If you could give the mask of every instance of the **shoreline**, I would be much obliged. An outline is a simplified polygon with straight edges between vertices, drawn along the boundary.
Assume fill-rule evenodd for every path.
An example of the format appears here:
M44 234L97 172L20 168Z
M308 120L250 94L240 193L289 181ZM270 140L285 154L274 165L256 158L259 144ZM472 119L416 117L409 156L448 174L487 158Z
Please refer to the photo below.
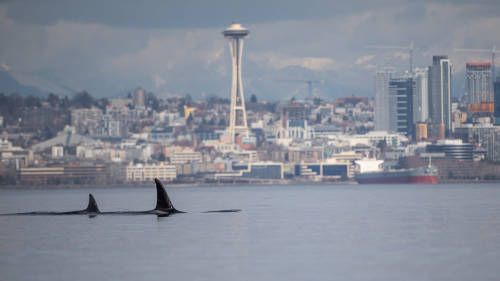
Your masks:
M354 181L330 182L302 181L288 181L275 181L263 182L259 181L243 182L207 183L174 183L164 182L164 186L185 188L194 187L214 187L253 186L280 185L300 185L304 184L317 185L355 185L358 183ZM0 190L33 189L71 189L94 188L106 189L110 188L131 188L142 187L146 188L150 187L154 187L154 182L148 183L141 182L139 183L107 184L75 184L67 185L69 184L53 185L41 185L35 186L26 184L12 185L0 185Z
M218 182L208 183L173 183L165 182L165 185L173 187L181 187L185 188L194 187L222 187L245 186L256 186L279 185L359 185L359 183L355 181L334 181L330 182L326 181L293 181L284 180L280 181L268 181L230 182L216 183ZM16 185L0 185L0 190L16 190L21 189L25 190L40 189L73 189L96 188L102 189L115 188L130 188L143 187L145 188L154 186L154 183L138 182L140 183L91 184L79 184L43 185L20 184ZM441 180L436 184L491 184L500 183L500 180L464 180Z

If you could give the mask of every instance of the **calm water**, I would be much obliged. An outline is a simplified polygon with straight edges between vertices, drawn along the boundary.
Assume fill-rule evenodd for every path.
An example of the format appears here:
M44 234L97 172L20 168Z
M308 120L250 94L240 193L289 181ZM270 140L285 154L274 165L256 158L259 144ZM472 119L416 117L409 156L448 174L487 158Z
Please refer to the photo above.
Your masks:
M153 216L102 216L90 219L86 216L0 216L0 280L251 280L500 280L500 185L480 185L359 185L309 186L171 187L168 191L176 208L190 212L160 219ZM0 213L11 212L84 209L87 203L87 193L93 192L102 211L151 209L155 203L155 191L152 184L150 188L76 189L42 190L0 190ZM244 209L240 213L206 214L200 212L208 210L237 208Z

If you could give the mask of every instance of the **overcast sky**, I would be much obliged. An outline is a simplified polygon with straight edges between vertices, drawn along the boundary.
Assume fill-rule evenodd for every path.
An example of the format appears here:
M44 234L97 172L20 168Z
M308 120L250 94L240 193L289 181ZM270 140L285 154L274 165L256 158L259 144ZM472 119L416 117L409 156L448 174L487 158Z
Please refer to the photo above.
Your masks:
M307 94L307 84L283 80L315 80L314 94L326 98L350 94L372 96L373 88L372 74L378 69L391 66L401 71L408 67L408 53L403 50L368 49L366 45L409 45L412 40L416 47L414 64L418 67L429 66L433 54L446 54L451 58L455 71L455 80L463 80L465 61L489 61L490 54L455 52L454 48L491 48L495 45L500 46L500 1L363 1L359 0L339 1L318 0L300 1L280 0L228 1L224 0L198 1L131 1L127 0L35 1L0 1L0 67L25 84L37 86L45 90L63 93L69 89L86 90L96 96L117 96L140 86L161 96L190 94L196 97L210 95L229 96L231 67L228 46L220 31L236 20L251 30L251 34L245 41L243 56L243 77L246 97L253 93L262 98L285 98ZM457 87L455 94L464 90Z

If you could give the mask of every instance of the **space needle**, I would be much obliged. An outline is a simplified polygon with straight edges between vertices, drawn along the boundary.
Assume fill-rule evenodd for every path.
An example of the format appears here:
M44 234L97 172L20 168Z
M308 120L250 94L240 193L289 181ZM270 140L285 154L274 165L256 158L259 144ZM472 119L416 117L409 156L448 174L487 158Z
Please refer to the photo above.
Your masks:
M234 23L222 32L225 38L229 39L230 52L232 60L232 79L231 98L230 113L229 132L231 139L231 143L234 143L236 134L248 135L248 131L244 95L243 90L241 70L241 61L243 46L243 38L247 37L250 31L238 23Z

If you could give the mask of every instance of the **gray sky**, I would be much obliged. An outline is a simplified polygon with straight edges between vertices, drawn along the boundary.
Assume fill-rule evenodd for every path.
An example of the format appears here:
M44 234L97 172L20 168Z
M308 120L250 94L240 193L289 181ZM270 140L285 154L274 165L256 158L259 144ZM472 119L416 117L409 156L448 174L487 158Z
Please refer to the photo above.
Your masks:
M297 79L316 80L314 94L326 98L350 94L372 95L372 75L375 70L391 65L400 71L408 67L408 56L406 51L366 49L365 45L408 45L412 40L419 49L415 53L415 67L429 66L433 54L448 54L454 64L456 81L464 81L463 72L466 61L489 61L489 54L464 53L454 52L453 48L490 48L495 44L500 47L500 1L326 1L315 0L309 1L224 1L131 1L127 0L101 1L50 1L0 1L0 67L25 84L34 85L46 90L64 93L66 88L78 90L86 89L95 96L115 96L140 86L161 96L190 94L196 97L207 95L229 95L231 69L227 44L220 31L236 20L251 30L250 38L246 39L243 60L244 89L246 95L255 94L259 97L279 99L305 95L307 91L306 83L282 81ZM461 87L454 87L455 95L461 94Z

